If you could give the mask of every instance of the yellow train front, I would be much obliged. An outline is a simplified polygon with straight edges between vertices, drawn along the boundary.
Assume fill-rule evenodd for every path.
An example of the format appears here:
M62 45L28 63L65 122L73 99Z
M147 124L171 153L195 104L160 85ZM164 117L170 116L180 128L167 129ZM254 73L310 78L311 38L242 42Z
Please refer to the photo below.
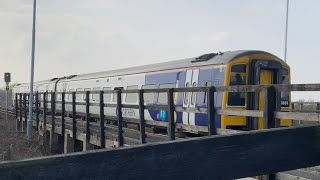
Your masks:
M279 58L269 53L264 52L260 52L243 54L230 60L226 65L224 86L241 85L258 85L281 84L290 84L290 67L283 61ZM224 92L222 100L222 109L239 110L246 110L253 109L263 111L264 105L264 92L256 93L232 92ZM239 129L243 129L247 128L252 129L263 129L263 118L258 118L257 122L252 120L255 118L246 117L221 115L221 128ZM290 99L290 92L281 92L281 111L290 111L291 102ZM280 119L280 126L292 126L292 120L286 119Z

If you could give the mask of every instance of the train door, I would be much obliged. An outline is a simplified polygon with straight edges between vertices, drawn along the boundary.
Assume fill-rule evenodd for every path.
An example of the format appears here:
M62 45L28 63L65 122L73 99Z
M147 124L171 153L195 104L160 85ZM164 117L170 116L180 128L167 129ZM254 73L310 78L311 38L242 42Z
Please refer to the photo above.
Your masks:
M254 60L251 64L250 78L249 79L250 83L248 84L259 85L266 85L277 84L282 81L283 68L281 64L279 62L270 60ZM248 109L255 109L261 111L265 110L264 109L264 104L265 100L264 96L264 92L261 92L257 93L250 93L249 98L249 104ZM250 118L249 116L247 123L249 129L263 129L264 127L264 122L263 118ZM280 93L276 93L276 98L277 104L279 103L280 105L281 96L280 98Z
M199 73L199 69L193 69L195 70L190 69L186 71L186 76L185 87L197 87L198 85ZM183 107L189 108L190 107L194 108L195 106L196 108L196 94L198 93L185 92L184 95L183 103ZM195 125L195 113L183 112L183 124L186 124Z

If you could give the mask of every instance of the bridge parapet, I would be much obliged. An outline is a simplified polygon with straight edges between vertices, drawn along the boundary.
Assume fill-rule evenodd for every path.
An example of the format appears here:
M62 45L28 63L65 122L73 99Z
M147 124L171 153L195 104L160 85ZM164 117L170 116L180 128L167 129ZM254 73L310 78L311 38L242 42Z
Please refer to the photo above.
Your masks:
M144 145L114 150L100 150L75 154L57 156L21 162L7 163L0 165L0 176L16 177L13 173L4 173L9 167L13 167L20 172L26 172L30 164L36 164L33 172L45 165L47 169L44 174L53 171L61 172L62 177L88 178L89 173L92 178L116 177L119 179L149 177L155 179L179 179L183 177L187 179L220 179L239 178L267 174L264 178L271 179L276 177L274 173L284 171L312 166L319 165L319 145L315 140L319 138L320 126L315 126L279 128L279 119L287 119L313 121L320 121L319 113L289 112L280 112L281 107L279 95L281 91L320 91L320 84L298 84L300 85L244 86L239 86L157 89L102 91L71 92L51 93L50 101L46 100L48 93L35 93L35 127L59 135L69 149L74 149L80 139L83 143L83 147L104 148L113 141L117 142L116 146L143 144L147 142L153 142ZM214 108L214 92L245 92L258 93L264 91L264 110L238 110L218 109ZM242 116L258 118L264 118L264 129L275 128L271 130L244 132L232 130L224 130L216 128L214 117L216 115ZM182 92L206 92L208 101L207 108L192 108L176 107L174 103L174 94ZM174 112L192 112L206 114L208 118L208 127L190 126L174 122ZM26 102L27 94L18 94L16 100L16 113L17 121L23 126L27 112ZM167 104L161 105L145 105L143 97L144 93L167 93ZM144 110L163 110L168 112L168 122L148 121L144 119ZM175 136L178 129L185 129L205 133L210 136L184 140ZM135 105L122 103L121 98L122 93L137 93L139 97L139 104ZM139 119L132 119L120 116L123 108L139 109ZM145 132L148 126L166 127L168 134L161 135ZM117 104L103 103L104 94L117 93ZM106 107L116 107L119 116L111 117L103 113ZM95 103L90 101L90 93L99 95L100 103ZM139 129L133 130L123 126L124 123L131 123L139 125ZM85 94L86 102L76 102L76 94ZM92 106L99 106L100 112L95 114L89 111ZM77 106L85 106L85 113L76 113ZM65 105L72 105L72 112L65 111ZM72 101L67 103L64 98L70 93ZM104 122L112 120L116 125L108 125ZM59 111L54 107L58 104L62 107ZM79 172L79 175L72 176L71 172ZM55 99L56 95L61 95L61 100ZM176 139L176 141L168 142L158 142ZM80 117L84 117L85 121L79 121ZM105 158L101 163L96 161ZM98 123L91 120L98 119ZM72 143L71 148L67 141ZM55 178L61 177L55 174ZM60 162L61 168L57 167ZM216 136L222 134L230 135ZM67 136L73 140L68 140Z

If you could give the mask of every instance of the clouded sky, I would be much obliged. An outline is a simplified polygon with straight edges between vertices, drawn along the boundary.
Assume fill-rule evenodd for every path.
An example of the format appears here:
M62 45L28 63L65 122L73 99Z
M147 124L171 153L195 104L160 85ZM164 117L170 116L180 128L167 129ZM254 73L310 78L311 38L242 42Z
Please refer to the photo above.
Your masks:
M37 24L35 80L41 80L73 74L80 74L121 68L167 61L197 56L204 53L243 49L252 49L265 50L283 58L286 0L145 0L126 1L120 0L38 0ZM288 62L292 70L292 83L319 83L319 59L320 25L319 16L320 0L290 0ZM11 72L13 82L28 82L30 77L32 6L33 0L0 0L0 76L7 71Z

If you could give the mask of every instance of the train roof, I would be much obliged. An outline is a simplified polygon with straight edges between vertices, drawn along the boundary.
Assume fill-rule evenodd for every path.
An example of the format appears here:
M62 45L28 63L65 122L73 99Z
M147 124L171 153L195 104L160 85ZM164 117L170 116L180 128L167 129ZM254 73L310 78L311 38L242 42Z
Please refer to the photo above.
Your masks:
M171 69L185 68L187 67L207 65L224 65L234 59L238 57L254 54L266 54L273 55L267 52L256 50L239 50L235 51L231 51L215 53L205 54L198 57L184 59L147 65L140 66L121 69L86 74L78 75L73 75L66 77L58 78L54 78L49 80L39 81L34 84L42 84L53 83L59 80L64 81L71 81L76 80L96 78L109 77L115 76L132 74L150 72ZM27 85L25 84L19 84L22 85Z
M77 80L94 78L109 77L115 76L132 74L148 72L158 71L166 69L173 69L189 67L195 66L210 65L224 65L236 58L247 55L256 54L267 54L272 55L269 53L264 51L252 50L239 50L235 51L231 51L215 53L205 54L198 57L190 58L179 60L172 61L153 64L140 66L114 70L86 74L78 75L72 78L61 80L64 81L70 81Z

